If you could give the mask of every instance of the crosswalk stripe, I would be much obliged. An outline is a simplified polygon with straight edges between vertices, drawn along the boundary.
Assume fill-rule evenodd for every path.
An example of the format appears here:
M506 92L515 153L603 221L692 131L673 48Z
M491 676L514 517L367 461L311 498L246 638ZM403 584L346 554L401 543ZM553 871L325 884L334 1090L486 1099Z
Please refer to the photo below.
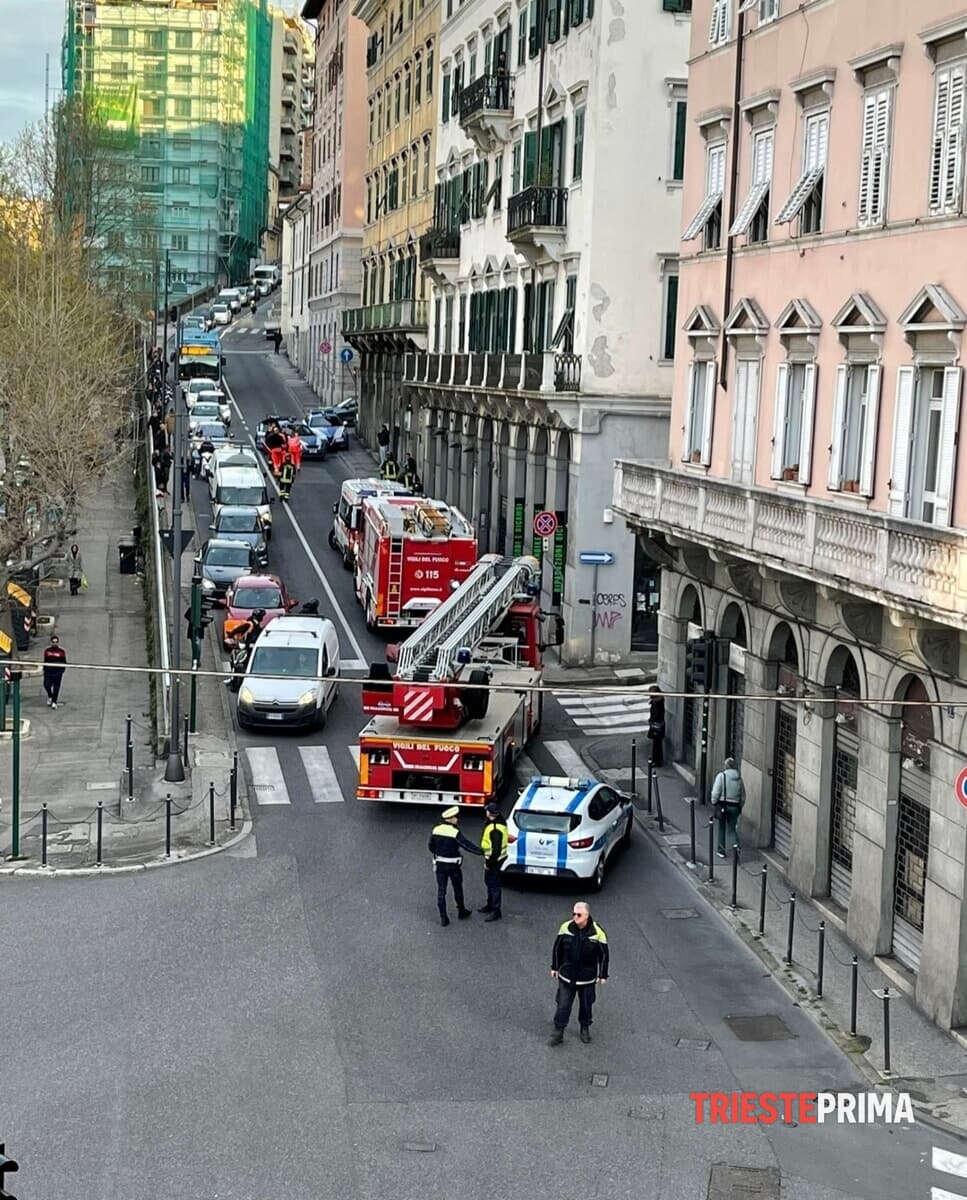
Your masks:
M272 747L266 748L247 748L245 752L248 758L257 802L260 806L273 805L287 805L291 803L276 749Z
M932 1186L930 1196L931 1200L964 1200L963 1195L954 1193L947 1190Z
M589 719L579 722L581 728L589 731L594 730L609 730L615 733L627 733L642 732L647 729L649 722L640 718L627 720L622 720L614 716L613 718Z
M567 709L569 715L573 717L577 714L581 714L591 718L606 717L616 714L624 714L647 718L650 711L649 706L630 706L619 703L595 706L593 709L574 706Z
M303 745L299 747L299 752L315 803L329 803L342 802L344 798L326 746L317 745Z
M650 699L646 697L626 697L615 693L599 696L595 696L584 694L554 693L560 704L568 710L582 708L591 710L610 709L615 706L631 709L647 711L650 707Z
M556 760L568 777L586 777L589 773L589 769L577 753L568 742L560 741L549 741L544 744L545 748Z
M967 1179L967 1157L938 1147L932 1147L932 1166L935 1170L962 1178Z
M358 744L348 746L349 752L356 766L357 771L358 773L360 758L360 748Z

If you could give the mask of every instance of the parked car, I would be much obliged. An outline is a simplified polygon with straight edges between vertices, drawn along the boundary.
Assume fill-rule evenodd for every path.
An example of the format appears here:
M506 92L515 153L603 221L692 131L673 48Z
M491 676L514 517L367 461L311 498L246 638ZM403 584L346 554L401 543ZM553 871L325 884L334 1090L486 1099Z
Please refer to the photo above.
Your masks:
M203 598L209 600L224 596L232 583L242 576L252 573L256 566L254 552L247 544L234 540L213 538L205 543L197 560Z
M201 393L213 390L216 386L213 380L209 378L195 378L190 380L187 384L183 386L183 391L186 408L191 412L198 397Z
M266 337L272 337L276 333L281 331L281 315L279 306L276 305L269 309L264 322L264 333Z
M220 301L212 305L211 312L211 317L213 325L218 326L226 326L230 324L232 320L232 310L228 303Z
M237 446L229 444L216 447L213 459L213 470L217 470L219 466L224 464L229 460L236 466L247 466L261 471L262 467L255 451L247 446Z
M216 538L243 542L252 548L256 564L263 570L268 564L268 543L265 534L265 525L257 508L253 506L235 506L225 505L220 510L208 528Z
M242 298L239 288L225 288L220 291L216 298L216 302L222 302L228 304L233 314L237 314L241 310Z
M232 636L239 625L249 619L252 611L260 608L265 610L267 622L290 612L298 605L298 601L288 595L284 583L278 576L267 574L252 574L240 577L228 591L221 606L225 609L225 620L223 632L223 643L227 649L232 645Z
M300 440L304 457L322 460L326 455L329 448L328 439L305 423L295 418L269 415L258 424L256 438L259 448L268 456L268 452L264 444L264 439L270 421L276 421L284 433L296 435Z
M188 421L189 434L200 424L216 422L227 428L226 424L222 418L219 406L216 402L202 399L197 399L189 414Z
M252 506L258 508L266 528L266 538L271 538L273 497L269 496L265 478L260 467L253 465L250 453L222 456L214 465L208 479L209 492L213 507L213 516L215 520L221 508L227 505Z
M217 404L218 412L218 417L226 426L230 426L232 418L232 408L225 393L209 384L209 388L201 390L195 393L197 398L196 403Z
M534 778L520 795L507 819L509 854L502 867L504 873L588 880L595 891L603 886L607 864L613 852L630 844L634 823L632 797L596 780L544 776Z
M306 422L313 430L326 438L330 450L345 450L349 448L349 432L347 426L333 421L320 409L312 409L307 415Z
M354 397L349 397L334 406L321 409L322 413L334 423L346 425L351 428L356 426L358 414L358 400Z
M334 624L326 618L305 616L282 616L271 622L258 637L238 692L237 711L239 725L244 728L278 725L321 728L338 693L339 644Z
M209 440L217 450L218 446L230 443L234 436L224 425L220 420L209 418L198 422L190 431L189 438L189 447L191 452L197 452L202 442Z

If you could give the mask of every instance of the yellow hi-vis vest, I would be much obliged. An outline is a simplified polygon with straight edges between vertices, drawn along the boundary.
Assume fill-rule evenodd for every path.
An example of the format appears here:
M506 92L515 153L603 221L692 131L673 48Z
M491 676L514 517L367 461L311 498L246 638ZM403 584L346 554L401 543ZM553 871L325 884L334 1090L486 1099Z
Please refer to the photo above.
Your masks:
M488 822L484 828L481 839L481 846L485 859L489 859L492 854L492 837L495 830L502 835L502 845L499 857L501 861L508 856L508 831L506 825L499 822Z

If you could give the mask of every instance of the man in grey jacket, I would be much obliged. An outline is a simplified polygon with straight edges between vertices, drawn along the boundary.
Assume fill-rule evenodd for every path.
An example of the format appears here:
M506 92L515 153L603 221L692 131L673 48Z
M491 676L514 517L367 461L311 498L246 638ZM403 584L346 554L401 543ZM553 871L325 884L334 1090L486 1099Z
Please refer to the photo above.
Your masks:
M716 777L713 784L711 799L718 817L718 856L722 858L726 857L726 846L738 845L737 823L745 801L744 783L732 757L725 758L723 769Z

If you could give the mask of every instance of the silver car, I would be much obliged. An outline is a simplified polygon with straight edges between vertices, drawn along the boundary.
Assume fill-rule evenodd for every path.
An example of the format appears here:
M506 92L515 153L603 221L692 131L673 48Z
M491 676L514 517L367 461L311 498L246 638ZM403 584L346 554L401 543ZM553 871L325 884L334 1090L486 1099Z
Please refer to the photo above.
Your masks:
M247 544L252 549L257 564L263 569L268 564L268 549L264 522L257 508L250 506L235 506L227 505L220 508L209 528L217 540L227 539Z
M225 595L230 585L243 575L254 573L258 566L252 547L243 542L226 538L214 538L206 542L196 563L202 580L201 586L203 598L209 600Z
M232 416L232 409L227 397L220 389L213 387L209 390L201 390L196 393L196 404L201 403L218 405L217 419L227 426L231 426Z
M237 716L241 728L270 727L275 724L300 728L321 728L325 723L329 708L338 694L339 642L332 620L309 616L280 616L267 625L259 635L238 690Z

